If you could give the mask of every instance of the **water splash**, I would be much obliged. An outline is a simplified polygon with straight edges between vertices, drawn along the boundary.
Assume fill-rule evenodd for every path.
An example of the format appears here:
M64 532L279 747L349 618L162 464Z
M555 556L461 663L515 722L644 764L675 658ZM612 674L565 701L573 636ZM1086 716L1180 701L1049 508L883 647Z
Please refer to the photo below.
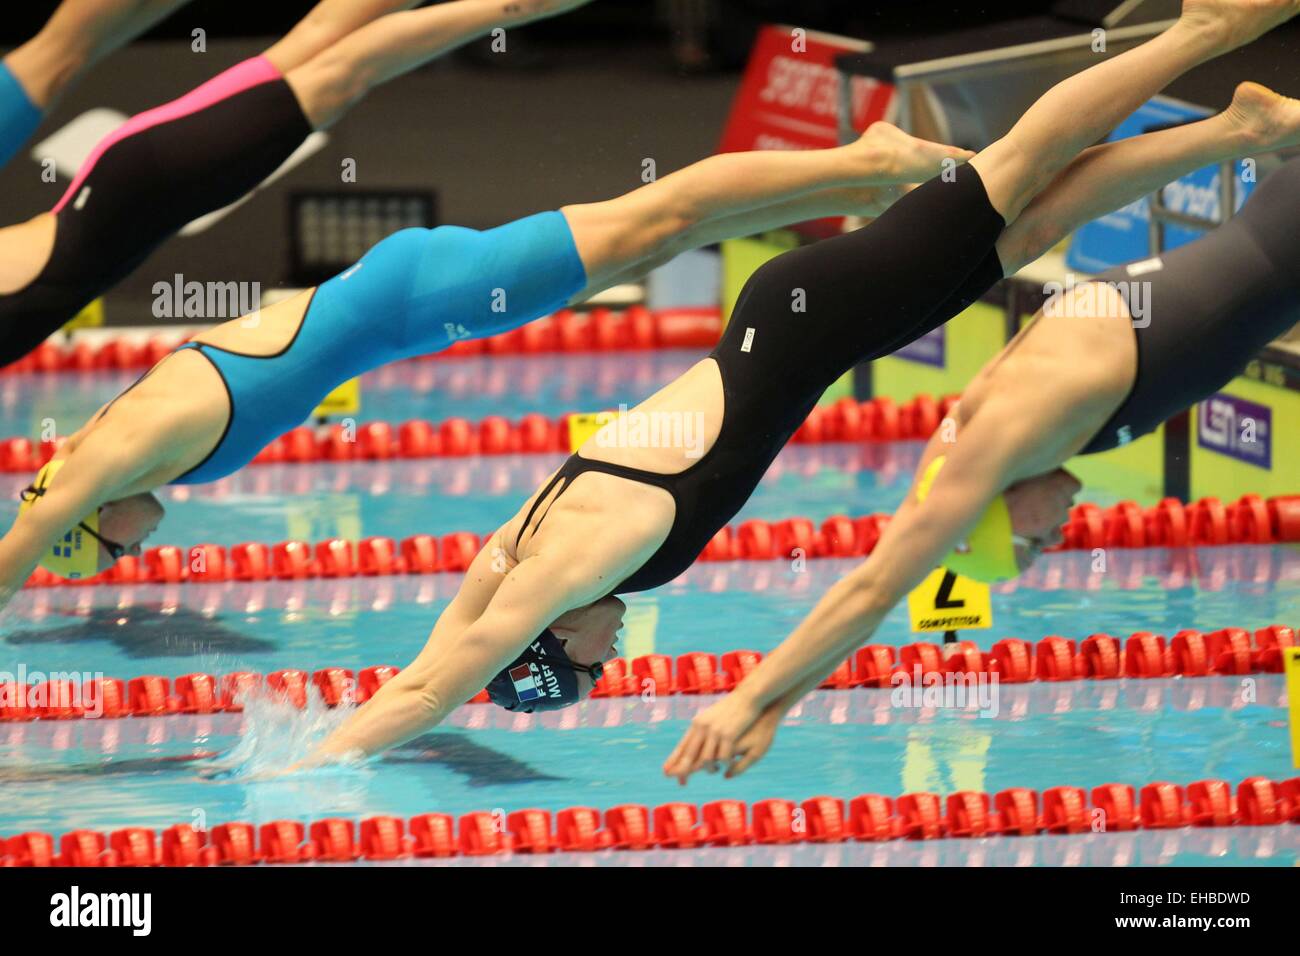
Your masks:
M335 774L355 775L363 766L360 760L337 763L285 775L286 769L304 759L332 732L343 723L352 712L351 708L328 708L315 688L311 687L308 691L306 708L298 708L281 695L262 691L244 698L244 726L241 739L225 756L211 764L207 776L214 778L236 779L251 783L264 780L287 779L308 774L312 776Z

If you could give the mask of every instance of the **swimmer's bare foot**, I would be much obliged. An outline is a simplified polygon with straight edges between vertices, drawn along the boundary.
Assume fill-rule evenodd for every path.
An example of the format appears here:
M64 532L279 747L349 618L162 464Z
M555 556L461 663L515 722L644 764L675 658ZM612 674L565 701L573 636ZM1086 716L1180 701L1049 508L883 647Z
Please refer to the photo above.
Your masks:
M895 126L885 122L875 122L851 147L863 160L864 179L876 183L916 183L928 180L944 171L946 161L962 164L975 156L971 151L914 137Z
M1300 0L1184 0L1180 26L1190 28L1208 38L1219 53L1226 52L1244 45L1300 14Z
M1281 95L1258 83L1246 82L1238 86L1231 104L1225 113L1226 117L1244 133L1253 149L1275 150L1300 145L1300 100Z

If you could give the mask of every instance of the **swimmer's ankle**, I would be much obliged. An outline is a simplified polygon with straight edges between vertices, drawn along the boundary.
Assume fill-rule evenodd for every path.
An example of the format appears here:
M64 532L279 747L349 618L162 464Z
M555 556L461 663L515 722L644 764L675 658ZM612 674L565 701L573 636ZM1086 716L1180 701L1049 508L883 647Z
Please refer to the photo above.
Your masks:
M1178 20L1168 33L1185 38L1204 50L1209 57L1219 56L1245 45L1296 15L1300 7L1295 0L1189 0L1184 0L1182 12Z

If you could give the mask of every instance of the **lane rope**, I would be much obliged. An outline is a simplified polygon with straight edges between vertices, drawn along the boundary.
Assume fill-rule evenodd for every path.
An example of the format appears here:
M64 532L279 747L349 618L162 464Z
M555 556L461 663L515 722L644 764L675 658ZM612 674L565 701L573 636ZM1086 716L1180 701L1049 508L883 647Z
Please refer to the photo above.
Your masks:
M1212 827L1263 826L1300 823L1300 777L1279 781L1252 775L1233 786L1226 780L1205 779L1184 786L1159 780L1140 787L1111 782L1091 789L1061 785L1041 791L1018 787L995 792L960 791L943 798L927 791L892 797L866 793L847 800L821 795L799 802L778 798L755 801L717 800L700 805L678 801L658 805L624 804L604 809L571 806L554 814L544 809L477 811L460 815L426 813L411 817L373 816L363 819L275 820L257 826L243 822L224 823L203 832L179 823L159 832L147 827L126 827L105 834L91 829L75 829L56 838L38 830L0 839L0 866L60 866L123 867L246 865L282 863L381 861L612 850L665 850L693 848L1000 837Z
M600 307L587 311L562 310L518 329L482 339L460 341L445 350L407 361L454 359L482 355L538 355L713 348L721 337L723 322L720 309L706 307L651 310L634 305L623 311ZM96 336L97 342L81 336L67 342L61 335L52 336L23 358L0 369L0 374L88 372L108 370L144 370L153 366L190 338L170 333L147 336L128 334Z
M947 645L919 641L900 647L872 643L859 649L819 685L822 690L887 689L903 683L930 686L953 680L995 679L1006 683L1238 676L1260 673L1282 673L1285 649L1299 646L1295 627L1272 625L1253 631L1232 627L1206 632L1185 628L1169 638L1143 630L1123 640L1100 632L1079 641L1052 634L1034 643L1018 638L1001 638L986 653L970 640ZM68 679L46 680L34 684L0 683L0 721L140 718L186 714L240 713L251 695L268 695L303 710L314 691L328 708L361 705L401 671L394 665L374 665L357 671L343 667L325 667L312 672L285 668L265 675L249 670L218 675L196 672L170 679L159 675L143 675L127 679L101 677L79 682ZM761 652L737 649L719 655L693 651L675 657L657 654L609 660L592 694L593 699L630 697L715 694L729 692L763 660ZM488 704L485 689L467 703Z
M208 542L185 548L169 545L150 548L140 556L125 556L108 570L89 578L67 581L38 566L24 586L29 588L74 587L102 584L159 584L243 581L326 579L465 572L491 536L455 531L444 535L416 534L400 541L379 535L355 541L334 537L314 544L296 539L277 543L245 542L226 547ZM1300 542L1300 494L1267 498L1249 493L1231 505L1209 496L1189 505L1170 498L1146 509L1129 500L1104 509L1089 503L1075 505L1062 529L1063 542L1048 552L1162 547L1171 548ZM811 519L795 517L774 522L752 519L720 529L698 558L699 562L768 561L779 559L864 558L872 553L891 517L885 513L856 517L834 515L817 526Z
M377 420L362 423L296 427L265 447L250 464L308 464L331 462L409 460L572 452L570 414L552 418L533 412L516 420L491 415L477 422L458 416L441 421L414 419L399 423ZM939 401L928 395L920 395L900 405L883 397L860 402L846 397L828 405L815 407L792 439L792 444L813 445L856 443L887 443L927 439L937 430L958 398L950 395ZM19 473L38 470L53 457L65 439L59 437L38 441L20 436L0 439L0 472Z

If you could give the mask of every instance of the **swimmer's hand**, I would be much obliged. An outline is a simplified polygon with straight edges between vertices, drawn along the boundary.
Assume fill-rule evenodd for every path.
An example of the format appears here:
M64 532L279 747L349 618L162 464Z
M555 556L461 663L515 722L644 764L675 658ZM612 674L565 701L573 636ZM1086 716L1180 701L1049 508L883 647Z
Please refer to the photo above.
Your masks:
M737 690L699 713L663 767L666 776L676 776L682 786L694 772L703 770L712 773L722 768L728 780L745 772L768 752L786 709L780 701L760 710L745 694Z
M318 750L306 757L282 768L264 770L254 774L249 778L256 781L277 779L330 766L340 766L361 763L364 759L364 755L360 750L341 753L328 753Z
M283 779L294 775L328 766L337 766L363 762L365 756L359 751L342 754L325 754L318 751L285 767L270 767L248 772L241 771L241 763L228 761L210 764L199 771L200 776L208 780L232 779L236 778L242 783L257 783Z
M1015 546L1017 563L1022 573L1034 562L1044 549L1059 545L1063 539L1062 528L1069 518L1075 497L1082 488L1081 481L1063 468L1013 484L1004 494L1016 539Z

